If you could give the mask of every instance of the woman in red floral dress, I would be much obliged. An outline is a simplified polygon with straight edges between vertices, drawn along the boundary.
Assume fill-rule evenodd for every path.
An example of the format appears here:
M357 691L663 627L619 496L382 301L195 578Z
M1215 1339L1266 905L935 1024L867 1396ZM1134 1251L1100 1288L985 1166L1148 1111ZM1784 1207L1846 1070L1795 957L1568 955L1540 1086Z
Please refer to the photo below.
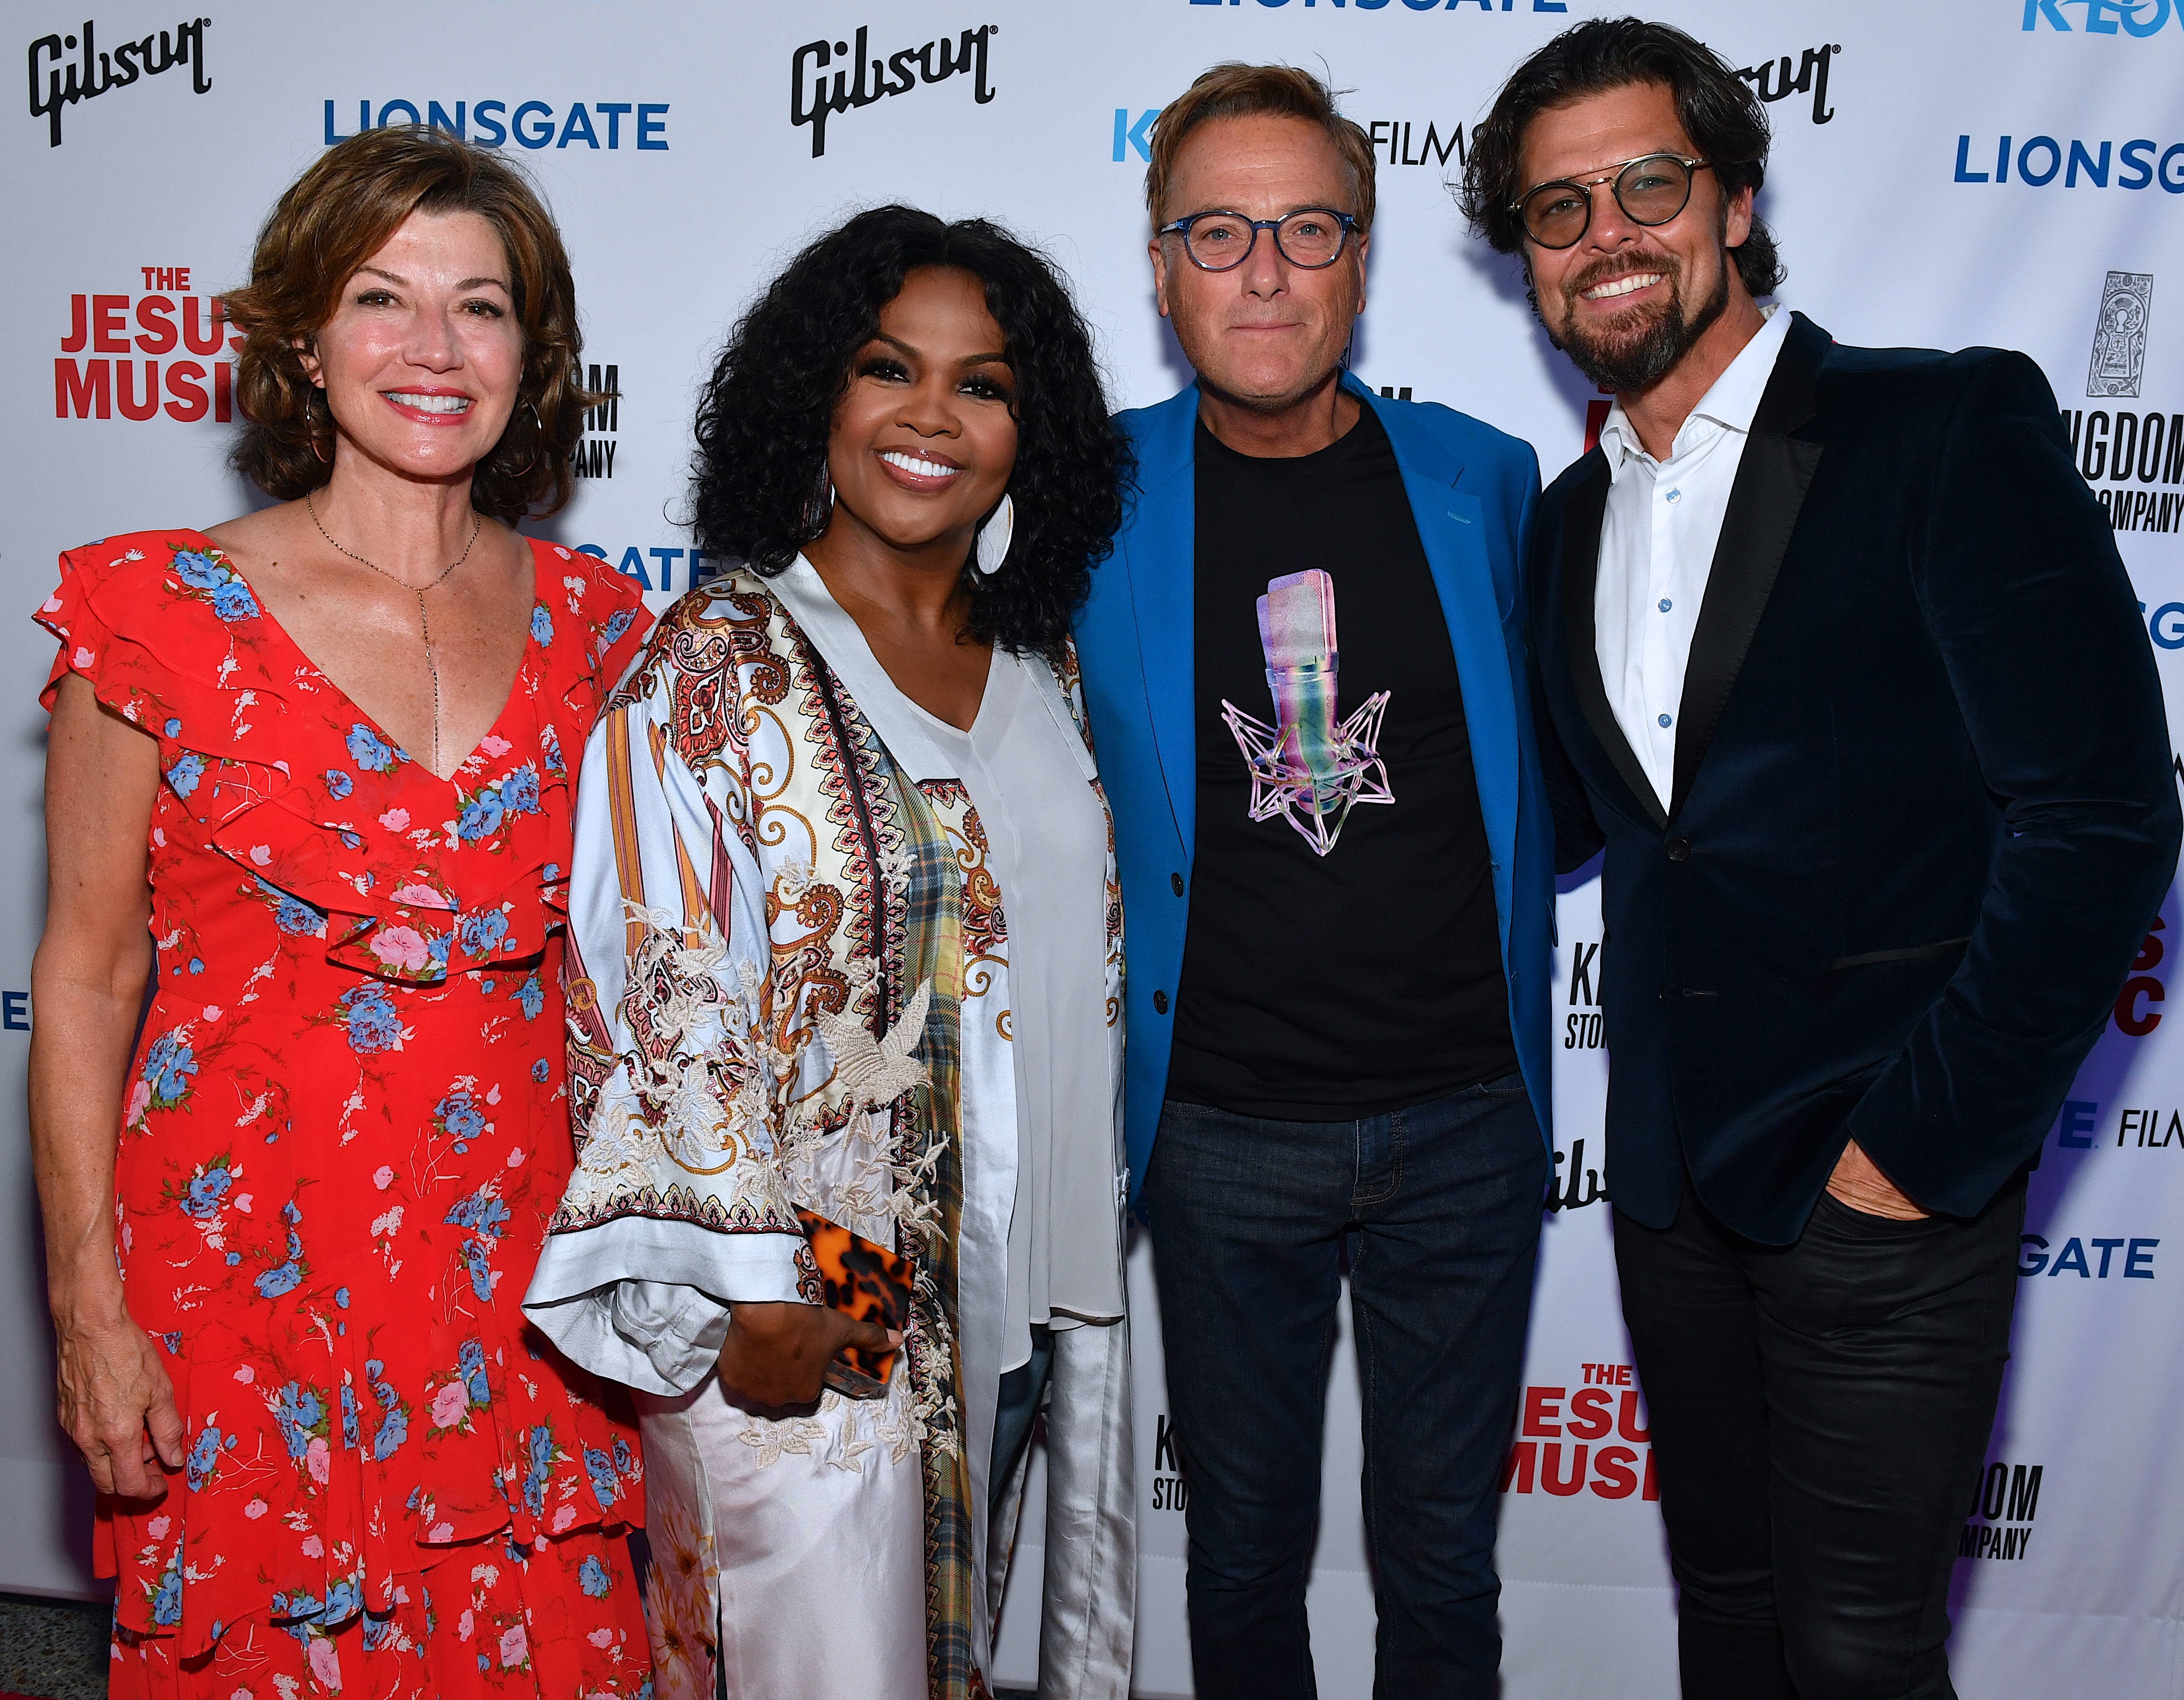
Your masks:
M47 691L50 910L35 967L32 1122L58 1344L60 1416L100 1489L96 1551L117 1582L113 1693L286 1700L305 1695L567 1697L649 1693L647 1641L624 1539L644 1503L634 1432L524 1321L518 1305L572 1162L564 1093L560 936L572 755L649 623L628 583L592 558L518 537L510 521L563 499L583 405L570 272L548 215L510 169L442 134L382 130L331 149L283 198L260 237L250 287L231 298L249 432L237 464L285 504L214 529L146 531L71 550L39 618L62 642Z

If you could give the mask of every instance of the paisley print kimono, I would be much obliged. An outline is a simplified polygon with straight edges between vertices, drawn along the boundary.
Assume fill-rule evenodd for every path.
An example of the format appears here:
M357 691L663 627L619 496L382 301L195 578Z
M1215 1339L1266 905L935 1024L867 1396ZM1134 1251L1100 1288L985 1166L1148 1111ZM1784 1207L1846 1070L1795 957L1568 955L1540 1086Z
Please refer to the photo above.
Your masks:
M662 1697L942 1697L983 1695L1018 1483L987 1482L999 1380L1008 1213L1017 1142L1009 1034L1006 922L975 807L902 711L855 627L802 560L772 581L738 571L689 594L666 617L593 734L582 770L571 900L570 1084L580 1156L526 1302L530 1313L576 1361L637 1387L648 1463L654 1647ZM1123 1692L1135 1568L1127 1431L1127 1331L1114 1325L1068 1330L1050 1407L1050 1498L1072 1532L1046 1569L1048 1653L1115 1676L1071 1692ZM770 1419L733 1406L712 1375L731 1301L817 1301L819 1283L794 1212L800 1205L911 1258L916 1269L912 1316L884 1396L861 1402L829 1391L811 1413ZM1047 701L1097 791L1072 670L1030 663ZM1106 1007L1119 1009L1121 921L1110 833L1106 856ZM1119 1071L1120 1025L1110 1017L1107 1066Z

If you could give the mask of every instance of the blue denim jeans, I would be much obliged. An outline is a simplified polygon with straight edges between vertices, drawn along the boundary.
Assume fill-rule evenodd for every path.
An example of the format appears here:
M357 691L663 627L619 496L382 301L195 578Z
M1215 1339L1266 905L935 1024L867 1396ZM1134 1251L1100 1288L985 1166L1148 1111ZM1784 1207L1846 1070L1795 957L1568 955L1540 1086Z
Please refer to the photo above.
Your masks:
M1343 1251L1347 1251L1362 1407L1364 1512L1377 1607L1375 1700L1494 1696L1500 1655L1494 1547L1498 1479L1515 1410L1548 1162L1522 1079L1513 1074L1421 1106L1356 1122L1298 1123L1246 1117L1173 1100L1165 1106L1145 1187L1159 1286L1171 1420L1188 1477L1188 1609L1198 1700L1309 1700L1317 1694L1304 1602L1318 1516L1325 1396Z

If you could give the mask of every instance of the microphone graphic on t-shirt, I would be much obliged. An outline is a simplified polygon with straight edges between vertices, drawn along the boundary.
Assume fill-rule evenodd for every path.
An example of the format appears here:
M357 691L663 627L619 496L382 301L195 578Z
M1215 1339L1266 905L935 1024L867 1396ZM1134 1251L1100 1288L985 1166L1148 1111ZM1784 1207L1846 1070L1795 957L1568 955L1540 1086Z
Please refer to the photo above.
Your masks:
M1319 569L1273 578L1256 606L1275 718L1270 726L1222 700L1223 714L1252 775L1250 818L1257 822L1283 814L1318 856L1330 854L1354 804L1393 802L1384 761L1376 747L1390 692L1377 692L1346 720L1336 722L1339 652L1333 580Z

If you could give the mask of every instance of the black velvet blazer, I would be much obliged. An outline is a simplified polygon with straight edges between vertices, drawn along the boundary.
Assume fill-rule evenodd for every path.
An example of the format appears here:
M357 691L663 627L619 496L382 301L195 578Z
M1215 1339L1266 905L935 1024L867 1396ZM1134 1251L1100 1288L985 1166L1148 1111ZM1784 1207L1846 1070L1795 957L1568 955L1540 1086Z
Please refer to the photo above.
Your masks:
M1923 1207L1970 1217L2032 1162L2176 870L2181 828L2162 695L2147 633L2104 514L2075 471L2052 392L2033 362L2015 352L1850 349L1796 315L1741 457L1693 640L1680 709L1671 804L1664 814L1611 713L1595 650L1594 592L1608 466L1596 449L1569 467L1544 494L1529 576L1537 716L1565 869L1604 844L1602 1002L1611 1074L1607 1116L1608 1184L1616 1207L1651 1227L1674 1221L1686 1167L1699 1196L1731 1229L1765 1244L1796 1240L1849 1137Z

